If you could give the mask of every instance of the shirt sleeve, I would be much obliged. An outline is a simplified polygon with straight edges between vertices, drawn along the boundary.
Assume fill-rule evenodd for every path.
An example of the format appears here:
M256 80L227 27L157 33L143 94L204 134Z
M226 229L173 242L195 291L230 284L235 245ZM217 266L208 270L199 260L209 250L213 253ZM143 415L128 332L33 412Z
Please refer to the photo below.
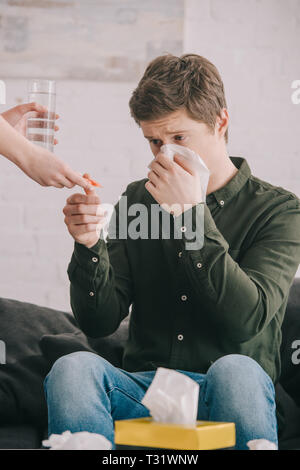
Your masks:
M129 309L132 302L132 281L125 240L118 237L118 217L119 201L115 206L109 226L107 238L105 242L102 229L100 239L92 248L88 248L81 244L75 242L72 257L68 267L68 274L70 282L70 300L73 313L82 331L89 336L94 338L107 336L116 331L121 322L129 313Z
M270 211L262 227L258 232L253 242L243 255L238 264L228 253L229 245L218 229L207 205L203 204L195 206L188 210L192 222L189 230L182 222L181 216L174 217L175 233L182 235L181 239L176 240L175 246L182 251L181 259L191 286L200 305L204 305L205 311L213 321L217 323L232 340L240 342L246 341L258 335L271 321L288 295L289 291L300 262L300 203L298 199L292 198L278 205ZM198 241L194 249L186 249L186 242L193 238L192 232L198 229Z

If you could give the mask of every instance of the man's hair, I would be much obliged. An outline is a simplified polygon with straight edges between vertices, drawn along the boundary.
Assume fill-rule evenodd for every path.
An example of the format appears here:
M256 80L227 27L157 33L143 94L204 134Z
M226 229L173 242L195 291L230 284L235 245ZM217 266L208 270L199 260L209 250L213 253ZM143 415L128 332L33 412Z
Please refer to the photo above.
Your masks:
M169 54L165 54L154 59L150 62L129 101L130 113L139 126L141 121L147 121L159 119L174 111L184 108L192 119L206 124L214 132L216 118L221 115L222 108L227 108L223 83L217 68L205 58L196 54L185 54L180 57ZM225 134L225 141L228 142L228 128Z

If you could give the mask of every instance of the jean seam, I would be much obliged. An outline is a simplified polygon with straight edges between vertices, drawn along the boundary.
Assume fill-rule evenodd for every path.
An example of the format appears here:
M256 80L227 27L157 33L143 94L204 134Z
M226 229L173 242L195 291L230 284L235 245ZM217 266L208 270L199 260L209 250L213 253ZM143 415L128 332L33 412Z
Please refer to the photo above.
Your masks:
M43 382L43 389L45 396L46 398L47 396L47 384L49 376L49 372L44 379Z
M202 384L202 391L204 387L203 396L203 402L205 405L207 409L208 413L209 416L209 406L207 396L207 394L208 382L207 377L204 382L204 384Z
M268 396L267 395L267 400L269 404L269 406L274 405L275 417L275 426L272 426L274 431L277 436L277 439L275 443L278 447L278 423L276 413L277 406L276 405L276 394L274 384L270 377L266 374L269 380L267 384L267 387L269 391L272 395L272 397Z
M106 393L109 394L113 391L116 390L117 390L125 395L137 403L141 405L146 408L141 402L132 396L128 393L118 387L114 386L111 390Z

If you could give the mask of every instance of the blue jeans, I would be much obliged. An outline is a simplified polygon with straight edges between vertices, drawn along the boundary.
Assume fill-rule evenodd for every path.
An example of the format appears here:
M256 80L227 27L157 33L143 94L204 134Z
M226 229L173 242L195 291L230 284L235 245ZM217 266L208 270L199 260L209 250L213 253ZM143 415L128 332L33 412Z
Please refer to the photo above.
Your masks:
M68 429L72 432L87 431L104 435L112 444L112 449L115 449L114 438L114 420L128 419L149 416L149 410L140 402L154 377L156 371L128 372L114 366L100 356L90 352L81 351L69 354L58 359L45 379L44 386L48 409L48 435L62 433ZM197 419L227 422L234 422L236 426L236 449L248 449L247 442L252 439L265 438L278 445L275 394L273 383L270 378L256 361L244 355L230 354L220 358L212 364L206 374L179 370L199 383L200 387Z

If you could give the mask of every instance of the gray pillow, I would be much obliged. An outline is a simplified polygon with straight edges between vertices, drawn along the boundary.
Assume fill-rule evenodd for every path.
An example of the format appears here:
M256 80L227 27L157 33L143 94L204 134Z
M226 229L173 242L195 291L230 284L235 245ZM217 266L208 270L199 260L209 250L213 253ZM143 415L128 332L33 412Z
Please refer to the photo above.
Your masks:
M69 313L60 311L10 299L0 298L0 340L4 342L6 349L5 363L0 365L0 421L1 425L9 424L32 423L43 426L47 421L47 411L43 388L43 381L51 366L48 359L44 356L39 343L42 336L46 334L76 333L80 331L76 324L74 317Z
M23 424L33 424L43 429L47 424L47 408L44 394L43 381L55 361L62 356L77 351L90 351L100 355L117 367L121 367L123 350L128 334L128 319L124 320L117 331L108 337L96 339L88 338L78 327L75 319L71 313L56 310L10 299L0 298L0 338L6 345L6 364L0 364L0 425Z

